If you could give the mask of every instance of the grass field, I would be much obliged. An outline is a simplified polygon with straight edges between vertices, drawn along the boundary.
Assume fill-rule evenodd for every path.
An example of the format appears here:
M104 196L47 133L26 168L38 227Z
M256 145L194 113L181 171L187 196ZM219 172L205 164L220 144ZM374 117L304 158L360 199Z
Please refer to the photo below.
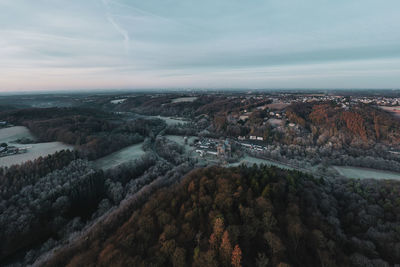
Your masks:
M19 164L23 163L27 161L32 160L52 154L58 151L69 149L73 150L73 147L59 142L50 142L48 143L41 143L25 145L13 144L13 146L20 147L28 147L28 151L25 153L7 156L5 157L0 157L0 167L8 167L12 165Z
M125 148L106 156L95 161L94 162L94 166L97 168L105 170L113 168L123 163L131 161L139 158L145 154L145 152L142 148L142 143L138 144L136 144Z
M17 154L4 157L0 157L0 167L8 167L12 165L24 163L24 162L49 155L61 150L69 149L73 149L73 147L59 142L38 143L32 144L16 144L12 142L18 139L25 138L33 140L37 140L30 132L28 128L21 126L16 126L12 127L0 129L0 143L7 143L12 146L23 148L28 148L26 153Z
M387 171L373 169L356 167L344 166L333 166L333 167L339 174L348 178L365 179L371 178L374 179L385 179L400 180L400 173L391 172Z
M196 100L198 98L196 97L182 97L180 98L176 98L171 101L172 103L187 102L192 102Z
M294 170L291 167L277 162L257 158L246 155L240 162L229 164L229 167L232 167L240 165L240 164L251 165L255 164L260 165L262 164L270 166L275 166L284 169Z
M161 119L165 121L167 125L172 125L185 124L188 122L183 120L171 118L170 117L158 116L153 116L156 118Z
M29 129L23 126L16 126L12 127L4 128L0 129L0 142L3 143L9 143L18 139L23 138L28 138L35 141L35 137L30 133Z

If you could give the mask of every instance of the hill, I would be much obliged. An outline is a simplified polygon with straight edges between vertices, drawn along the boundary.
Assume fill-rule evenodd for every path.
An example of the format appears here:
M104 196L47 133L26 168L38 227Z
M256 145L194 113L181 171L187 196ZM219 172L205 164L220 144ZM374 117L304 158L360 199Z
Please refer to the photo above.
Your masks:
M298 172L266 167L241 167L234 168L211 167L193 171L178 184L169 188L159 189L137 208L132 208L128 219L124 216L115 214L69 246L59 250L50 258L40 264L47 266L247 266L388 266L400 261L400 199L396 193L400 191L400 184L395 182L345 180L327 181Z
M296 103L289 106L286 113L289 120L311 130L316 141L321 136L325 137L321 139L327 139L331 137L335 137L336 142L340 142L344 144L369 146L380 142L391 145L400 145L400 122L392 115L382 110L369 105L361 104L356 104L348 107L344 107L338 104L331 102L326 102L314 103Z

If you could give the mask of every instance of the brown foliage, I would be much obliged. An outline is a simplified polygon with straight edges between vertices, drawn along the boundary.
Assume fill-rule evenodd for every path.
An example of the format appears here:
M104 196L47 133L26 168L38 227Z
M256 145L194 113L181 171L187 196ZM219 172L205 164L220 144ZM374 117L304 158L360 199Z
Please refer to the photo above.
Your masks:
M239 246L240 245L235 245L234 250L233 249L231 261L233 267L241 267L242 252Z
M288 107L287 114L289 120L311 130L314 136L318 136L324 134L330 137L334 136L343 141L356 144L361 140L364 145L372 144L376 142L381 142L395 144L399 144L400 138L399 132L400 128L400 123L396 118L381 110L367 105L360 104L344 108L332 102L325 103L297 103ZM342 138L344 135L345 139Z
M225 231L222 237L220 249L220 254L221 260L225 266L229 266L229 260L231 259L232 251L232 246L230 242L229 235L230 234L226 231Z

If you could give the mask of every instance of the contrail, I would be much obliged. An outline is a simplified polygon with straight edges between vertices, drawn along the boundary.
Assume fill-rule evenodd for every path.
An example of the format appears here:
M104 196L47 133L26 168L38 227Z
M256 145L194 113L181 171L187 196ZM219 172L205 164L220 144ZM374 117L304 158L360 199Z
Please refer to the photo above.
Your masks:
M108 11L109 9L109 5L107 0L102 0L103 3L106 8L107 12L106 17L108 21L115 29L118 33L122 35L124 39L124 45L126 54L127 53L129 52L130 44L129 46L130 41L130 38L128 32L115 21L112 16Z
M127 31L121 27L118 23L116 23L114 19L108 14L107 16L107 20L111 23L116 30L118 32L122 35L124 39L124 43L125 51L128 52L129 50L129 45L130 39Z

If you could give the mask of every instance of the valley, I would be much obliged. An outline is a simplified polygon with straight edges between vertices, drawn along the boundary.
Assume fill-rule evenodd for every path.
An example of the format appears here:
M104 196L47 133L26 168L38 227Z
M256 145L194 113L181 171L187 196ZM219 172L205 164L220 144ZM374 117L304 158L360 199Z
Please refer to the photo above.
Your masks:
M376 107L381 102L368 95L350 97L341 95L264 93L244 94L234 92L221 94L156 94L86 95L74 96L71 106L40 107L40 97L34 97L31 106L6 110L0 113L0 121L4 122L0 134L4 156L0 157L1 227L6 230L0 237L4 241L1 248L0 261L9 264L57 266L71 264L85 265L85 260L96 261L100 264L168 265L178 260L195 266L204 266L208 253L213 253L204 236L193 246L193 236L202 234L211 235L216 218L223 218L232 246L238 245L245 255L242 261L251 267L256 261L267 260L273 264L304 261L303 264L316 264L308 252L303 251L304 259L298 258L294 244L312 243L318 233L334 244L346 243L352 248L345 252L337 247L334 255L315 244L310 250L317 248L326 254L319 261L347 264L360 260L395 262L397 254L368 232L373 229L383 235L393 235L400 219L397 214L400 202L396 192L400 178L399 137L400 123L392 114ZM235 216L242 216L245 221L254 216L243 209L253 196L257 203L272 201L264 212L272 212L284 226L286 218L296 217L297 225L289 225L302 232L300 236L280 227L254 228L264 239L259 239L239 225ZM182 200L170 200L169 194L181 195L180 186L187 187L193 178L200 187L190 185L191 199L197 201L210 215L203 214L196 208L185 210L181 215L161 205L163 217L150 219L145 210L158 197L162 203L177 203ZM99 246L87 251L81 244L97 242L98 235L104 235L110 244L123 240L137 244L144 238L158 238L160 243L143 243L143 247L122 247L119 260L112 257L116 248ZM218 192L211 196L198 196L196 192L215 179ZM235 195L235 200L223 194L226 184L234 183L233 179L241 179L241 186L229 193ZM156 262L139 253L149 245L161 255ZM304 199L306 206L296 200L288 206L278 199L300 198L313 194L317 199ZM372 253L360 250L359 242L373 242L377 248ZM316 215L319 222L311 222L295 210ZM228 208L240 202L240 214L231 214ZM136 225L148 226L149 237L144 237ZM397 237L386 238L386 243L397 249ZM276 251L272 242L279 242L289 253ZM200 221L193 232L188 232L187 227L195 220ZM156 228L151 221L166 220L161 229ZM369 210L367 215L350 216L360 209ZM379 228L376 223L378 219L386 222L386 231ZM249 248L249 242L255 242L254 251L260 251L253 255ZM91 253L104 255L96 260L86 256ZM218 256L212 259L220 263L227 260ZM85 259L80 258L76 248L86 254ZM313 211L308 210L308 205L317 205ZM354 203L348 209L343 202ZM129 231L122 227L126 223L131 227ZM384 200L375 200L379 193ZM238 237L235 228L244 234ZM365 207L356 206L366 201ZM365 216L371 220L365 225ZM171 246L167 253L164 246ZM46 104L52 97L46 97ZM167 211L174 215L164 215ZM213 198L216 202L210 207ZM365 104L367 98L372 102ZM115 231L123 233L120 237Z

